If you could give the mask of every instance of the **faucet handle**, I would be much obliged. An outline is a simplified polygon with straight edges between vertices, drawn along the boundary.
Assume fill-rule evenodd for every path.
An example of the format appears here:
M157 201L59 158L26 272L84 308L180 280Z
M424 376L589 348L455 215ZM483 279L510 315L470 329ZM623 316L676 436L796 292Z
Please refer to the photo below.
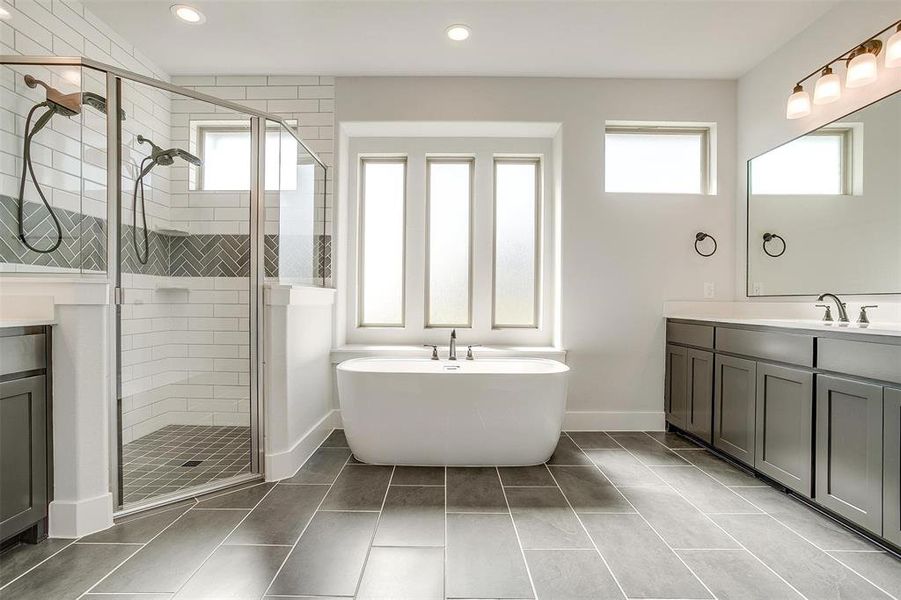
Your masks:
M435 360L435 361L439 360L438 350L438 346L437 345L429 344L423 344L423 347L428 347L432 348L432 351L431 360Z
M826 304L817 304L816 307L825 308L825 313L821 321L830 323L834 321L831 312L831 306Z
M859 317L857 321L860 324L867 324L870 322L867 313L867 309L878 308L878 305L865 305L860 307L860 313Z
M467 351L466 360L474 360L474 358L472 352L472 348L475 347L479 347L482 345L480 344L471 344L467 345Z

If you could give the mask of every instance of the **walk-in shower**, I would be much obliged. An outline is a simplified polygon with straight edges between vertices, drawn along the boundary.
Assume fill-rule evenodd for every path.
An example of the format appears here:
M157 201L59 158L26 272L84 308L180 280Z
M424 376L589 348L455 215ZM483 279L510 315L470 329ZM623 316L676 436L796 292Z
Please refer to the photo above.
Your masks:
M86 59L76 58L0 56L0 86L5 122L14 124L15 135L0 136L3 153L11 158L0 163L0 272L74 276L109 282L115 299L110 308L109 407L111 462L108 476L118 512L127 513L263 476L261 337L263 329L262 288L269 282L323 286L325 273L319 270L324 225L314 217L325 205L325 167L297 135L293 125L283 118Z

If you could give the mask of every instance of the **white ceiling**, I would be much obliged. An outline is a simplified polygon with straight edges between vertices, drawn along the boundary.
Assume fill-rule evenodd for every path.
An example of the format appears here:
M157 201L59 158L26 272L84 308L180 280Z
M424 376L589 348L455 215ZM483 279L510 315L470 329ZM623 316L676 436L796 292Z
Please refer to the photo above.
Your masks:
M737 78L834 6L837 0L673 0L667 1L621 0L591 1L548 0L525 2L516 0L455 2L436 0L377 1L373 0L234 0L220 1L164 0L86 0L87 7L171 75L214 74L441 75L608 77ZM206 15L206 24L184 24L171 15L169 6L176 1L193 5ZM443 35L447 25L466 22L473 30L469 41L453 43Z

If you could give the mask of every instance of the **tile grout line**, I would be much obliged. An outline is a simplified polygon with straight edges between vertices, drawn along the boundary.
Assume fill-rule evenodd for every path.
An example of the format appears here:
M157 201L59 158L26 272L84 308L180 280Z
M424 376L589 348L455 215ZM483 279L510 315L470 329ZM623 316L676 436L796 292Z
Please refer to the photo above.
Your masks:
M129 556L118 564L103 577L97 581L77 598L82 598L89 593L114 572L132 558L144 548L160 536L167 530L180 520L191 510L192 506L184 511L184 512L173 520L170 524L166 526L155 535L151 537L148 541L144 543Z
M443 514L444 522L444 547L443 552L444 560L443 565L444 569L442 581L443 590L442 591L442 597L446 599L447 598L448 564L448 531L447 492L448 488L447 473L448 470L446 464L443 468L444 484L444 499Z
M323 496L307 523L296 540L295 540L285 558L273 576L262 596L266 596L287 562L295 550L300 540L312 522L331 490L335 482L344 470L353 456L352 451L345 461L341 468L332 481L328 486L329 488ZM292 477L296 476L299 471L306 463L309 458L297 470ZM273 487L278 487L278 483Z
M525 553L515 520L513 517L512 510L510 506L499 470L499 467L495 466L494 468L498 483L500 485L509 517L514 530L520 552L527 574L533 594L533 598L538 598L537 592L528 562L526 558Z
M767 484L763 486L728 486L718 480L696 465L690 465L755 508L761 513L787 529L812 546L833 560L857 575L890 597L895 597L865 576L830 554L830 551L815 543L778 518L735 491L732 487L749 488L756 489L760 487L765 487L778 491L775 487ZM750 554L804 597L796 588L771 568L759 557L748 549L724 529L693 503L682 495L676 488L667 482L664 482L673 488L676 493L697 509L716 526L721 529ZM714 514L758 514L756 513L710 513ZM802 506L806 510L816 512L813 508ZM790 501L801 503L788 495ZM658 442L653 436L648 436ZM854 534L852 530L844 528Z
M666 481L660 478L664 485L672 490L681 498L688 504L696 510L706 519L723 532L727 536L731 539L742 549L755 559L766 568L798 594L802 598L808 598L803 594L793 585L763 561L762 559L752 552L711 518L705 513L697 506L687 498L677 489L673 485ZM678 553L674 547L670 546L664 539L664 542L673 552L699 580L701 580L699 576L689 567ZM643 464L636 455L629 450L629 449L622 446L624 450L625 450L636 459L639 463ZM687 466L689 466L707 475L699 468L689 463ZM727 487L720 482L715 480L714 481L718 484L724 487ZM618 445L619 443L616 439L610 436ZM655 439L651 436L647 436L653 439ZM667 450L672 451L671 449L667 448ZM658 475L654 472L655 476ZM740 498L742 497L735 494ZM650 469L646 464L646 467ZM754 506L759 509L760 511L759 507ZM748 514L747 512L742 514ZM650 525L649 521L648 523L649 527ZM631 504L631 501L628 502ZM753 504L749 503L753 506ZM766 514L765 512L762 514ZM705 583L705 587L707 587Z
M718 597L707 585L669 544L663 537L640 512L629 499L616 488L601 468L592 461L591 461L594 466L605 478L623 499L634 509L636 513L672 553L710 594L713 599L716 600ZM621 444L613 437L613 436L607 435L618 445L626 451L638 461L637 457ZM576 444L580 451L590 460L578 444Z
M74 538L72 541L47 557L34 565L6 583L0 586L0 591L7 587L19 579L40 566L75 544L80 538Z
M392 469L389 478L378 514L375 525L372 532L363 564L361 568L354 592L354 598L359 593L368 563L373 547L374 540L377 533L381 518L394 475L396 469L396 465L392 465Z
M579 513L576 512L570 501L560 486L552 471L546 464L546 468L554 482L556 487L564 498L568 506L575 516L595 551L607 569L623 596L623 598L628 598L624 589L606 559L600 551L597 545L585 526ZM574 442L567 434L567 438Z

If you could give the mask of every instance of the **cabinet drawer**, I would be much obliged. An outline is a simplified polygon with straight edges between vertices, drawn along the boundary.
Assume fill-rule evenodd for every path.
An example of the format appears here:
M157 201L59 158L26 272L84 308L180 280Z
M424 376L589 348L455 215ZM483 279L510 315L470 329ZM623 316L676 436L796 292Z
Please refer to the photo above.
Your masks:
M901 383L901 345L895 345L826 338L820 338L818 341L817 366L821 369L851 375L896 383Z
M707 348L713 348L714 336L714 327L701 325L671 322L667 322L666 333L668 343L674 343Z
M756 331L716 327L716 349L720 351L791 364L809 367L813 367L813 351L814 345L813 336L765 331Z
M5 337L0 337L0 375L4 375L46 368L45 348L46 338L45 334L29 334Z

